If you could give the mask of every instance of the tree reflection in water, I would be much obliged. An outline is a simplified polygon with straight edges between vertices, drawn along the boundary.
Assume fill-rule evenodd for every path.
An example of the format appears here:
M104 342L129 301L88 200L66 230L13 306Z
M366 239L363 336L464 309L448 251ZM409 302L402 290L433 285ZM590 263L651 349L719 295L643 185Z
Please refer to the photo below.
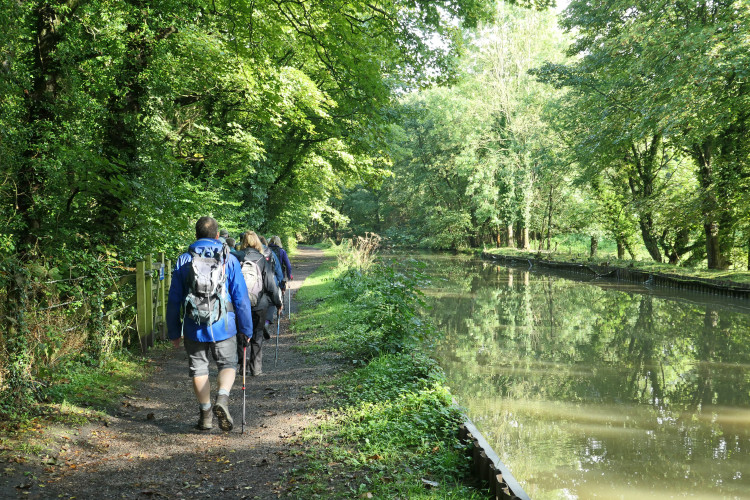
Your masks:
M503 267L458 257L427 257L428 273L436 278L427 293L436 306L429 311L443 335L434 353L447 372L450 388L532 498L658 498L687 496L703 498L750 498L750 317L746 303L697 294L664 296L641 286L600 280L586 282L581 278Z

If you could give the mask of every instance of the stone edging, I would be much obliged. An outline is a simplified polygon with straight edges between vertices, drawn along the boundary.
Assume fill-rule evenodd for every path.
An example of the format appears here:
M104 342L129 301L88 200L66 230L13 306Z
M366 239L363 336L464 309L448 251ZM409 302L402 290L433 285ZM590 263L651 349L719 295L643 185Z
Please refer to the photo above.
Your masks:
M487 253L482 251L482 259L518 265L526 263L530 268L537 267L569 271L594 277L605 277L652 286L670 288L686 291L693 291L741 299L750 299L750 286L729 281L723 281L707 278L689 277L671 274L636 270L638 269L608 266L592 265L581 263L563 262Z

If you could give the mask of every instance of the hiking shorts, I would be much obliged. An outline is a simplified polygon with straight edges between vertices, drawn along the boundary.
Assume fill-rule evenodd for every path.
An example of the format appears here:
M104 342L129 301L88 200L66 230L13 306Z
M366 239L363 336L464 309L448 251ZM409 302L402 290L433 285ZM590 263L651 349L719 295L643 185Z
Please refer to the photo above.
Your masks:
M236 335L225 340L217 342L197 342L184 338L183 340L189 359L189 375L191 378L209 374L209 352L216 363L219 371L226 369L232 369L237 370L238 363Z

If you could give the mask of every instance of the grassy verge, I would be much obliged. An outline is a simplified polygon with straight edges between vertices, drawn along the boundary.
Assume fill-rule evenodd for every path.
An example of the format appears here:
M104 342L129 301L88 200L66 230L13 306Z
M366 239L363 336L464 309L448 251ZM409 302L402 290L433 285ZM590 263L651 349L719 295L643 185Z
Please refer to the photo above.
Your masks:
M94 365L83 360L72 360L56 367L54 371L43 374L38 391L39 402L19 414L5 414L9 417L0 424L0 446L5 455L13 455L20 460L25 456L42 454L55 444L52 436L58 427L73 428L104 417L106 409L116 406L122 395L132 392L136 384L152 373L147 360L124 351L103 362Z
M301 466L291 473L290 481L295 485L295 495L308 498L486 498L486 492L476 488L469 478L469 462L455 435L461 416L444 385L443 371L432 360L420 351L418 339L424 335L412 335L418 328L426 335L429 328L415 312L418 296L406 277L388 268L376 266L368 271L343 270L334 263L326 263L307 280L296 296L301 309L293 328L301 334L304 351L308 353L335 352L342 362L342 373L327 390L335 408L324 413L321 423L305 432L300 440Z
M692 278L710 279L718 281L729 281L740 284L750 284L750 272L739 270L712 270L696 267L679 266L645 260L620 260L607 255L589 258L587 253L583 252L573 253L569 252L527 251L509 248L486 249L486 253L523 258L541 258L559 262L576 262L597 265L607 265L612 267L629 268L668 275L681 276Z

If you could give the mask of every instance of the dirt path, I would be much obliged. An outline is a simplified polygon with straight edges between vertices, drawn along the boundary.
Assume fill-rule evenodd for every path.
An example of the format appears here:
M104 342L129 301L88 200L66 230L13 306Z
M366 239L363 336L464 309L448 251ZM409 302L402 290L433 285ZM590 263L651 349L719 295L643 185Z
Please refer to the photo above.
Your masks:
M135 394L124 399L119 411L107 416L106 421L70 431L50 442L51 453L36 467L26 464L24 474L12 466L6 466L0 494L3 498L90 498L94 499L145 498L236 498L267 499L294 495L281 481L284 473L294 466L294 458L290 452L290 440L315 420L315 410L324 404L309 388L326 382L334 370L332 365L320 360L303 356L291 349L296 339L288 330L289 319L285 311L281 326L278 363L274 369L275 338L264 345L264 376L248 378L246 394L247 422L244 436L240 432L242 404L241 373L234 386L229 404L236 426L229 434L219 430L216 420L211 431L194 430L198 410L187 373L187 359L183 348L152 354L157 371ZM302 282L323 260L322 252L311 248L300 248L293 261L295 281L290 283L293 295ZM215 366L211 365L212 401L216 395ZM292 301L292 317L297 308Z

